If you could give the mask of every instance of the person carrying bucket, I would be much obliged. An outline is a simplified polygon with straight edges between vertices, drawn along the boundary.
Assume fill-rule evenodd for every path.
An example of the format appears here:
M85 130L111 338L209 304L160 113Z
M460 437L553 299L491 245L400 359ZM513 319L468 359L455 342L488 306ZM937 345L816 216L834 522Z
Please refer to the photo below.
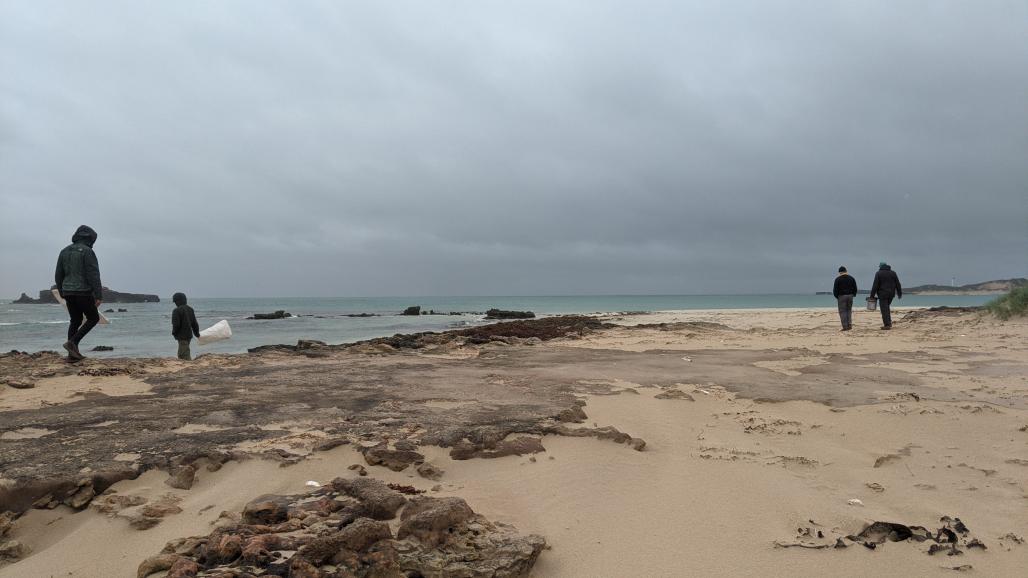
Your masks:
M870 299L878 299L883 323L882 330L890 330L892 327L892 321L890 307L893 298L902 299L902 289L900 281L897 274L893 271L889 265L883 261L879 264L879 269L876 273L870 292Z

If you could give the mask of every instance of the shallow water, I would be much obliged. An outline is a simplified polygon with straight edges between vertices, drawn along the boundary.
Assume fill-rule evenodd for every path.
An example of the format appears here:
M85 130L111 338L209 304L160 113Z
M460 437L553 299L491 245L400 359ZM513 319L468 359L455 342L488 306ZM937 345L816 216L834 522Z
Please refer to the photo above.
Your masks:
M711 309L835 307L835 300L829 295L670 295L662 296L416 297L346 298L190 298L202 330L222 319L228 320L234 332L231 340L200 347L193 341L193 355L211 352L242 352L251 347L276 343L294 343L300 339L316 339L331 343L343 343L401 333L444 330L483 323L481 312L491 308L529 310L542 314ZM176 344L171 335L171 312L174 306L168 298L160 303L126 304L104 304L101 309L122 308L128 311L106 314L112 324L95 328L82 343L83 354L98 356L175 356ZM23 305L0 300L0 352L15 349L26 351L58 350L66 335L67 313L59 305ZM921 296L911 295L896 304L903 307L980 305L990 300L990 296ZM424 310L464 313L460 315L426 315L415 317L398 315L409 305L421 305ZM248 320L244 318L259 312L271 312L282 309L297 317L278 320ZM96 345L113 346L115 351L88 353ZM358 318L345 315L374 312L378 316Z

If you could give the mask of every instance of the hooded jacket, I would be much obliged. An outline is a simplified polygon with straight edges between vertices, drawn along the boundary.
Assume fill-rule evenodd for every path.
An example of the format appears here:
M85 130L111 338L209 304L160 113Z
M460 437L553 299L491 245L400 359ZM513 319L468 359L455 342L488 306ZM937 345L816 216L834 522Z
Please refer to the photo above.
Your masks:
M896 273L892 271L890 266L886 264L881 264L878 272L876 273L870 293L870 296L885 299L891 299L894 297L902 298L902 289L901 284Z
M72 243L61 251L58 258L55 274L55 283L61 296L73 295L82 296L91 296L98 300L102 299L102 287L97 257L92 248L97 238L97 233L90 227L82 225L76 231L72 238Z
M190 341L193 336L199 337L199 326L192 308L187 305L187 299L185 295L179 292L174 294L172 300L178 306L173 310L172 317L172 334L177 340L184 341Z

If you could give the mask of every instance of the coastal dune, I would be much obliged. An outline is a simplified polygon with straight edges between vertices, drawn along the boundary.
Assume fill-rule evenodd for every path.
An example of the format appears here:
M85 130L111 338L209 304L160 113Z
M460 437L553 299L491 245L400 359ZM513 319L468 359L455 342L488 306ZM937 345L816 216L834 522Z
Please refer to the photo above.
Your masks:
M0 453L4 507L20 513L3 539L23 544L25 557L0 568L0 576L130 576L170 540L207 535L261 494L302 494L336 479L376 479L436 498L459 497L488 521L512 525L521 536L540 535L547 542L531 571L533 576L830 575L949 575L956 569L992 576L1019 576L1028 562L1028 487L1028 321L1000 322L980 312L899 310L894 331L880 332L873 313L858 312L854 331L840 334L835 312L820 310L669 311L568 322L536 337L504 335L528 324L455 336L372 341L358 346L271 350L252 356L207 356L192 365L170 360L94 360L72 372L47 356L0 358L3 379L32 383L31 389L0 388ZM81 469L131 470L76 511L58 496L43 504L31 488L88 474ZM891 541L868 530L875 521L931 531L933 539ZM150 527L138 529L143 504L173 506ZM168 486L169 473L189 464L196 474L188 489ZM128 496L137 506L102 512L110 496ZM960 528L944 551L934 536ZM60 458L37 464L40 453ZM419 473L421 463L438 470Z

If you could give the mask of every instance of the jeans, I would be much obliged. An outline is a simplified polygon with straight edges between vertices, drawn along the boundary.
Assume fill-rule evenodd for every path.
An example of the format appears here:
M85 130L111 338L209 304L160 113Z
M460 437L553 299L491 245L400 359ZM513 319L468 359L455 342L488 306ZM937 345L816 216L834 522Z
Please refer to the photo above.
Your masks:
M892 327L892 321L890 307L893 297L885 297L879 296L879 304L884 327Z
M67 295L65 299L70 318L68 333L68 339L77 345L93 328L99 321L99 313L96 306L96 302L93 296ZM85 317L85 321L83 324L83 317Z
M177 355L179 359L187 360L191 360L190 340L178 340L178 351Z
M838 298L838 306L839 314L843 330L844 329L852 329L852 309L854 297L853 295L840 295Z

